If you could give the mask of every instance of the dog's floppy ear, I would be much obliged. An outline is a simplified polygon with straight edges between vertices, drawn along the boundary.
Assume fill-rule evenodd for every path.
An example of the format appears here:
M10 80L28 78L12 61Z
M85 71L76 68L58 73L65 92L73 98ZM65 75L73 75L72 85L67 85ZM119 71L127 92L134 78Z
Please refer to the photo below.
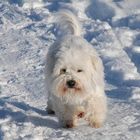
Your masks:
M98 84L103 86L104 88L104 69L103 64L101 59L98 55L95 54L91 55L90 59L91 57L91 64L93 69L91 79L95 85L96 84L98 83ZM97 87L96 91L98 89L99 90Z
M45 70L47 77L49 74L50 76L52 72L54 67L54 59L51 58L55 58L54 57L52 53L47 53L46 60Z
M103 85L104 88L104 69L103 64L101 59L98 55L94 54L96 55L91 55L90 59L91 57L91 64L93 69L91 78L94 83L96 83L96 82L100 84L98 85Z
M101 73L104 71L103 64L100 57L95 55L92 55L90 56L92 65L94 70L98 72L102 72Z
M91 62L94 69L97 71L98 67L98 61L96 57L94 56L89 57L91 58Z

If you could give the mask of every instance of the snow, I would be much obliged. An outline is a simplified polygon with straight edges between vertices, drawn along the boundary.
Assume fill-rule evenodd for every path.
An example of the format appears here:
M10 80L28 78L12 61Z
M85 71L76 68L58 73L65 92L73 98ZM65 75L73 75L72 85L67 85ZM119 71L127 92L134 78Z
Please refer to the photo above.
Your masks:
M51 0L1 0L0 3L0 140L60 140L102 140L139 140L140 138L140 1L138 0L64 0ZM49 47L55 40L55 30L54 26L51 22L53 12L57 11L60 7L64 7L74 11L79 17L84 30L84 36L96 49L100 55L103 61L105 69L106 92L108 99L108 117L103 127L98 129L91 128L83 120L78 127L71 129L64 129L59 126L56 116L48 115L46 110L47 94L44 83L44 63L46 54Z

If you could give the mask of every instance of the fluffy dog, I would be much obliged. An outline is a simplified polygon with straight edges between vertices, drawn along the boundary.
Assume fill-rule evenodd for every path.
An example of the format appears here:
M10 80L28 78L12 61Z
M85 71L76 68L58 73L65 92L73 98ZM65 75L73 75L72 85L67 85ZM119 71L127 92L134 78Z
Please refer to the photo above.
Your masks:
M106 103L106 97L104 91L104 74L103 65L101 60L94 48L82 37L80 25L76 17L72 12L64 10L65 11L60 11L57 15L56 23L58 31L57 34L59 36L54 44L50 48L47 55L46 66L45 72L47 89L49 93L48 100L48 105L47 107L48 113L55 113L57 116L61 125L64 127L69 128L76 126L78 118L83 117L89 122L89 125L96 128L101 127L106 117L107 106Z

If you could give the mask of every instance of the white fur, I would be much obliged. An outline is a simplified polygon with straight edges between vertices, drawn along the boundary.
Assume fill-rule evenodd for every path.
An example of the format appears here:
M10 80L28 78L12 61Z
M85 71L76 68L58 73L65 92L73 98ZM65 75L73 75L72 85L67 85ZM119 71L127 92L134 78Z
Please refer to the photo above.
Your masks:
M60 12L57 20L58 25L57 28L60 29L60 32L64 31L63 32L53 45L50 48L47 55L46 66L45 70L47 90L49 91L48 104L48 112L53 110L56 114L59 120L60 124L64 127L71 127L75 126L78 118L79 113L84 113L86 118L89 122L90 125L94 127L100 127L104 121L106 116L107 107L106 102L106 97L104 91L104 78L103 65L101 60L94 48L84 39L80 35L81 29L77 20L75 16L70 12L65 10ZM67 81L72 79L75 80L76 84L74 88L69 88L66 83ZM66 72L63 72L63 69L66 69ZM79 72L78 70L83 70Z
M67 10L60 10L58 13L54 14L55 19L54 17L54 19L57 27L55 28L59 29L56 31L58 31L57 34L59 37L59 38L69 34L70 36L70 34L73 35L80 36L82 33L81 27L79 21L76 19L74 14Z

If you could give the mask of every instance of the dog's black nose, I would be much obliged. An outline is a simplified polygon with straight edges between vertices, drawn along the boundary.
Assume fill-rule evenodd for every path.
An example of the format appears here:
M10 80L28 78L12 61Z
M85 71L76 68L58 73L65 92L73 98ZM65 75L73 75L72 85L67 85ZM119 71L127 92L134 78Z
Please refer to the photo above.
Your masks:
M67 85L69 88L73 88L75 86L76 82L73 80L69 80L68 82L67 80Z

